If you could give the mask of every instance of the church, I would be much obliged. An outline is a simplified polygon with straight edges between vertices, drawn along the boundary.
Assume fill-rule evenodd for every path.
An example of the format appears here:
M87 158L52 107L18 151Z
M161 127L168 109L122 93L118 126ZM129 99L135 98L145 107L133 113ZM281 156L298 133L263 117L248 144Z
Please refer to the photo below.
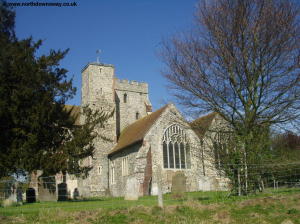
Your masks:
M68 195L71 199L75 193L82 197L104 196L108 195L117 197L124 196L133 191L137 196L152 195L157 195L159 190L163 193L172 192L174 177L179 174L185 178L185 191L194 191L225 190L227 185L225 178L219 174L216 164L216 156L213 152L212 147L214 143L212 139L216 138L215 134L208 131L211 127L222 127L222 119L214 112L188 123L173 104L168 104L152 112L152 106L149 99L148 84L134 81L120 80L116 78L113 65L98 63L89 63L82 70L81 105L109 112L114 111L114 116L109 119L103 130L97 130L112 141L105 141L97 138L94 143L96 150L93 158L86 158L81 164L93 166L87 178L81 180L68 174L65 180L61 175L56 175L56 186L63 182L67 184ZM82 107L68 105L68 109L72 109L73 113L79 113ZM34 186L42 201L42 187ZM84 123L84 118L78 117L76 121L78 125Z
M181 173L186 179L186 191L213 190L225 189L224 178L218 175L215 165L215 157L211 152L211 139L206 132L211 126L219 125L221 120L216 113L212 113L198 119L191 123L187 122L173 104L168 104L157 110L152 112L152 106L149 99L148 84L134 81L120 80L115 77L114 66L100 63L89 63L82 70L82 105L88 105L92 108L109 111L115 110L114 116L108 122L105 128L105 136L113 140L111 142L95 141L96 150L94 158L88 158L84 162L94 166L86 179L79 179L72 182L73 190L75 186L83 197L98 196L109 194L113 196L126 196L126 191L135 190L139 196L148 195L156 195L159 187L163 193L171 192L172 188L172 179L176 173ZM192 128L200 126L200 129Z

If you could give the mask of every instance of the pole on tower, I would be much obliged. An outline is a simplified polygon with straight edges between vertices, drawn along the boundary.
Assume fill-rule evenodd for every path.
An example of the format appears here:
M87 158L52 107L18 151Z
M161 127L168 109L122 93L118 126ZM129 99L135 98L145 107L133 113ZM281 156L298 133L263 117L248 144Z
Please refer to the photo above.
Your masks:
M101 50L99 48L96 52L97 56L97 63L100 63L99 57L100 59Z

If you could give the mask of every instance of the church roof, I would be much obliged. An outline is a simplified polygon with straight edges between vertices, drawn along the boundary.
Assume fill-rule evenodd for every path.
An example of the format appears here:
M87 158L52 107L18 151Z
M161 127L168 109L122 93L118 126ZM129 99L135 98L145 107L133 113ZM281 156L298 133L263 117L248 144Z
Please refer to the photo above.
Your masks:
M143 139L149 130L155 122L165 110L168 106L169 105L165 105L165 106L150 114L138 120L124 129L121 133L120 137L117 144L109 153L109 155L113 154L123 149L124 148L134 144L143 140Z
M206 115L199 118L195 120L190 123L191 127L201 140L202 137L203 138L206 132L209 128L213 120L217 114L216 112L212 112L212 113Z
M70 112L71 118L72 116L75 120L75 125L80 125L80 106L70 105L64 105L64 110L65 108L66 112Z

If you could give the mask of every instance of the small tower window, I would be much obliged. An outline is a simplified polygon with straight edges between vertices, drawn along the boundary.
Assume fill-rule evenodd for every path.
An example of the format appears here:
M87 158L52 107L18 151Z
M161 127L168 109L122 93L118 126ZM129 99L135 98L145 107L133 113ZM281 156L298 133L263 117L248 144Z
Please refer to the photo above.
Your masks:
M125 103L127 103L127 94L125 93L123 97L124 104Z
M136 112L136 120L140 119L139 118L139 112Z
M102 166L98 166L98 174L101 175L102 173Z

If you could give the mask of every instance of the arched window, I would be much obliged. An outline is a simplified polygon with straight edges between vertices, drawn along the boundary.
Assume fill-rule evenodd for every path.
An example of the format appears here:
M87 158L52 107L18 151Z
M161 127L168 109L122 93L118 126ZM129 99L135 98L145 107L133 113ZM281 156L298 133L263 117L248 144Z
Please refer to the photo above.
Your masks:
M136 112L136 120L140 119L139 118L139 112Z
M127 103L127 96L126 92L123 96L123 102L126 103Z
M190 146L187 140L186 135L184 131L179 125L175 124L165 130L163 138L163 160L164 168L175 169L190 169L191 167L190 150Z

